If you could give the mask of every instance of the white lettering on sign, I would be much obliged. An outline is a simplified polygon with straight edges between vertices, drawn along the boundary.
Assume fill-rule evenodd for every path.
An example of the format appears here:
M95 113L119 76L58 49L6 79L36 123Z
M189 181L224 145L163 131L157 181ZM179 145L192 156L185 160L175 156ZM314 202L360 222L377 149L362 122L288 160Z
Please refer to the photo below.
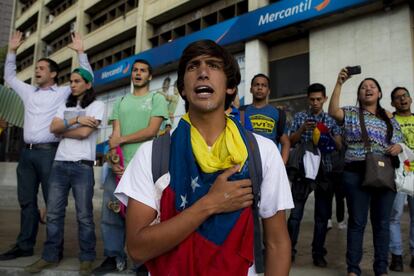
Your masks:
M303 13L311 9L312 0L306 0L294 6L272 13L268 13L260 15L258 26L259 26L273 22L281 19L285 19L291 16L298 14Z

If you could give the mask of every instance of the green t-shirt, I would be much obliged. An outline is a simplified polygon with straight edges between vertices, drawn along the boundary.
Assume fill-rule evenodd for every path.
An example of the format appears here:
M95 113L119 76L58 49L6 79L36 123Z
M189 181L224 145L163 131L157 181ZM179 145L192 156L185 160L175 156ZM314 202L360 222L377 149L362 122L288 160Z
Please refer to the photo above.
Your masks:
M147 127L150 121L151 117L163 117L164 119L168 119L167 103L163 95L155 93L149 93L143 96L136 96L132 94L128 94L120 98L115 102L110 120L118 120L120 124L120 130L122 137L131 134ZM121 146L123 151L125 167L130 162L138 148L143 143L133 143L129 144L125 144Z
M402 133L404 138L404 142L406 146L410 148L412 150L414 150L414 117L413 115L409 116L400 116L396 114L395 117L401 128ZM414 168L414 162L410 162L410 168Z

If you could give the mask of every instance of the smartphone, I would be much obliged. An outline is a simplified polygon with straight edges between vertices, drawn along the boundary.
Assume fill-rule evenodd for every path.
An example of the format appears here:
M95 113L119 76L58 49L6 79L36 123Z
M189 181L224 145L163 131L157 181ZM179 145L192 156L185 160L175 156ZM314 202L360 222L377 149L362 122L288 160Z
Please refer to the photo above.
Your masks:
M350 66L346 67L348 74L348 75L352 75L361 74L361 66L357 65L358 66Z

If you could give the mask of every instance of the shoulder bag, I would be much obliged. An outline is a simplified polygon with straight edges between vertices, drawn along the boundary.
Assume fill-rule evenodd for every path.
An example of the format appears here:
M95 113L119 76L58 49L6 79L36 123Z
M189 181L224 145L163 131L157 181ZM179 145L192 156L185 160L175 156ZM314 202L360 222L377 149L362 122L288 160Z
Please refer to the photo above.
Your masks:
M379 154L373 153L367 132L362 108L359 109L359 116L361 129L362 139L364 141L364 145L366 153L365 162L366 160L365 176L362 185L363 188L372 189L389 189L395 192L395 169L392 163L390 156Z

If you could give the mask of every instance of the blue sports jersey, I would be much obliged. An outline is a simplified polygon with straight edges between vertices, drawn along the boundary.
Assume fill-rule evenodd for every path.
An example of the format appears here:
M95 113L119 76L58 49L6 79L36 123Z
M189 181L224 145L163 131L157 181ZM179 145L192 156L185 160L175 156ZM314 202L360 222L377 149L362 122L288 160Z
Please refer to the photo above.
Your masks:
M277 132L277 128L279 123L279 110L271 105L267 105L261 108L257 108L252 105L248 105L245 110L245 122L249 121L251 124L254 132L265 137L270 139L276 143ZM285 125L283 133L288 133Z

